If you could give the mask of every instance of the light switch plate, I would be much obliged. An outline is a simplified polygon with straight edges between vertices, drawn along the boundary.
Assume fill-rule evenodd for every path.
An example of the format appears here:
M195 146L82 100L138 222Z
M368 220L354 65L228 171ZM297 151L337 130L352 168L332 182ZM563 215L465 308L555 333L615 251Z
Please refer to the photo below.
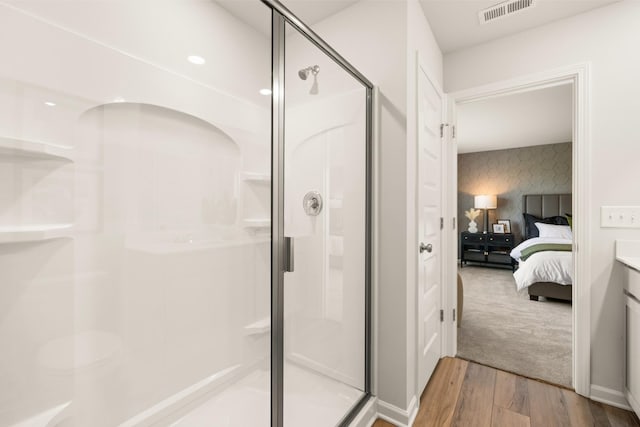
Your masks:
M601 206L601 227L606 228L640 228L640 206Z

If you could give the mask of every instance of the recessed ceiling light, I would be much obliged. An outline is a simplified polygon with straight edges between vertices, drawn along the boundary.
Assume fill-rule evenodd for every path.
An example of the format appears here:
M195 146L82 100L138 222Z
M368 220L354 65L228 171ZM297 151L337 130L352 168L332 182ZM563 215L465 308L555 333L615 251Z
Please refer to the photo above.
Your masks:
M197 55L191 55L187 57L187 59L188 61L194 64L199 65L205 64L206 60L202 57Z
M259 92L262 95L267 96L272 94L272 91L270 89L264 88L262 89L260 89Z
M50 107L53 107L57 105L56 103L50 101L46 101L45 103L44 101L44 104Z

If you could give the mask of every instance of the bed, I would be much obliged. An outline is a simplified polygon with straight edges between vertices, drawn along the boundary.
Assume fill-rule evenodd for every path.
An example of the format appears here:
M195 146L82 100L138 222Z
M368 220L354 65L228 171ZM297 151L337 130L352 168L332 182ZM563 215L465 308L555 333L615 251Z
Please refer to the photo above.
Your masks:
M518 261L519 266L514 275L519 290L526 288L531 300L539 300L539 296L568 301L572 301L572 237L567 218L572 212L572 199L571 194L550 194L546 195L523 195L524 240L511 253L512 257ZM538 227L536 222L544 224ZM535 245L541 243L545 245Z

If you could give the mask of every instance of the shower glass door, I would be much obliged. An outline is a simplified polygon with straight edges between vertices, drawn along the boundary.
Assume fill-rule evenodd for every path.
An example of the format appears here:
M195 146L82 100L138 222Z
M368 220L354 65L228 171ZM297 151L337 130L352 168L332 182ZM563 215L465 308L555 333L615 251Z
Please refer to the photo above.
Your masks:
M284 273L283 373L284 425L288 427L305 425L323 427L340 424L348 413L366 395L367 299L368 240L367 191L367 88L296 29L287 24L285 32L284 99L284 235L293 241L293 271Z

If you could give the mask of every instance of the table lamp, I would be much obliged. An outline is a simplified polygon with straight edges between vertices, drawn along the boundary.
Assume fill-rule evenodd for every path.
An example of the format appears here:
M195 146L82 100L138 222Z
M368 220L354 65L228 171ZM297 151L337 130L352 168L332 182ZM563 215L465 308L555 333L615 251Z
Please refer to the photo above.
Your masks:
M497 196L493 195L478 195L474 197L474 208L484 210L484 234L488 233L489 229L488 213L488 209L497 209Z

